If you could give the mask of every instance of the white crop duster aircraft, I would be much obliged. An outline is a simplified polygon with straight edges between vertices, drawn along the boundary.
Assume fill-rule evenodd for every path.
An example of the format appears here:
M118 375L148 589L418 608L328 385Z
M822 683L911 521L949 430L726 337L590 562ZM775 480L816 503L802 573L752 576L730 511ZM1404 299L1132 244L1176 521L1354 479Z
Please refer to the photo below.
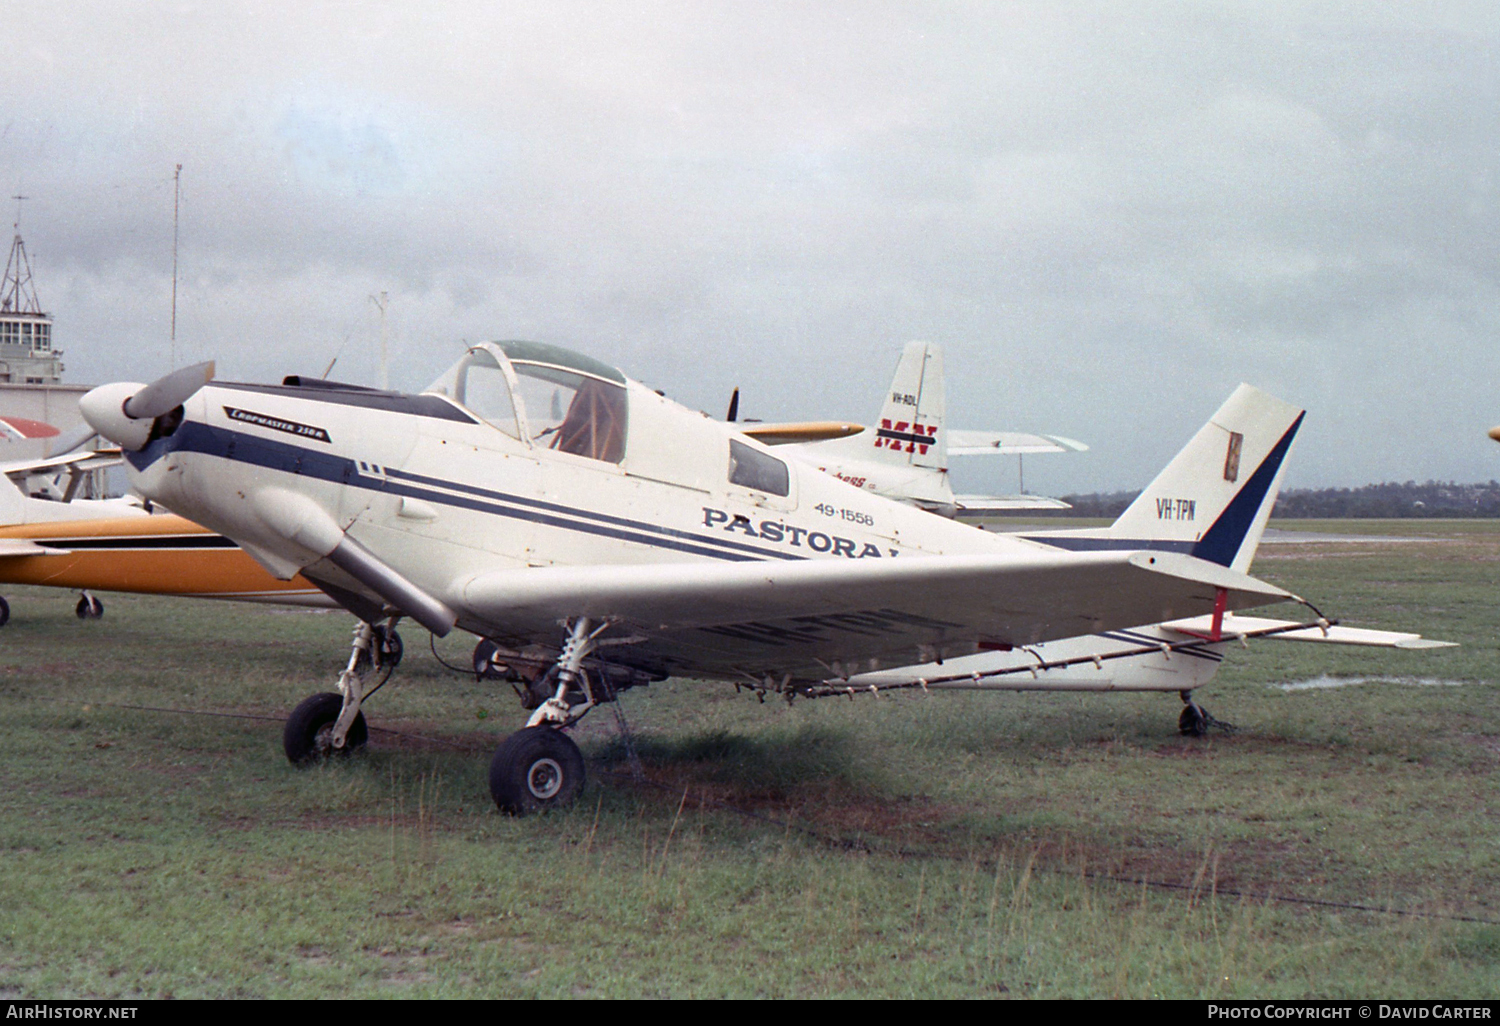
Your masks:
M583 786L583 759L562 729L627 687L677 676L720 679L787 694L813 693L837 679L1199 615L1216 636L1228 612L1297 598L1244 572L1243 542L1262 530L1301 412L1245 386L1215 424L1216 452L1173 475L1173 495L1156 497L1153 516L1098 532L1008 536L982 532L856 488L803 463L786 461L729 426L679 406L595 359L550 344L503 342L475 345L429 390L413 395L303 379L278 385L214 382L212 363L184 369L152 383L101 385L80 402L87 421L124 451L138 493L236 541L279 579L301 573L363 621L338 692L314 695L296 708L283 734L287 756L298 763L359 746L366 738L357 655L378 660L378 632L407 616L441 636L458 627L488 640L492 663L515 681L532 716L499 746L489 774L499 807L517 813L571 801Z

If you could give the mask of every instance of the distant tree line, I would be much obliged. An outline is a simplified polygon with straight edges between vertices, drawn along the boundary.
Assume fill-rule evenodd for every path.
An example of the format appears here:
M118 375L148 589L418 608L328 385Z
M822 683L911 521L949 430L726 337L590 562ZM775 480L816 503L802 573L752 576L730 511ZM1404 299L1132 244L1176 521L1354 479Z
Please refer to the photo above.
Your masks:
M1357 488L1291 489L1281 491L1272 516L1286 518L1473 518L1500 517L1500 482L1492 481L1487 483L1463 484L1439 481L1371 484ZM1063 515L1110 518L1118 517L1140 492L1112 492L1064 496L1073 508Z

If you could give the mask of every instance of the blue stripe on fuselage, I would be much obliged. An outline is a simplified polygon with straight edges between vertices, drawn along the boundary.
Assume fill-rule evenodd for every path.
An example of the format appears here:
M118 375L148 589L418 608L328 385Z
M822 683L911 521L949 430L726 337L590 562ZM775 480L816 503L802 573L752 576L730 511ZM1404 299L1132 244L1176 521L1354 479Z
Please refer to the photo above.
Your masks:
M460 508L667 549L733 561L752 561L769 558L796 560L804 557L605 514L388 469L385 477L374 477L361 473L355 460L188 420L171 436L155 440L139 453L125 453L125 458L138 470L143 470L172 451L193 452L284 472L395 495L408 496ZM428 488L404 483L395 478L432 485ZM433 489L443 488L468 494L454 495Z

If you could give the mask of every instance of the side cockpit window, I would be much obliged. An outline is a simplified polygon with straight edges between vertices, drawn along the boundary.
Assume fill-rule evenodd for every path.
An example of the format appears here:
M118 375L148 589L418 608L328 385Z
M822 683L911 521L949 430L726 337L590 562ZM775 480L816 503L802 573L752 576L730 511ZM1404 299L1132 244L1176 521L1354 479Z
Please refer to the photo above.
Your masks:
M624 455L627 420L627 394L625 388L617 384L548 365L515 361L513 365L530 435L534 445L610 463L620 463Z
M514 438L521 438L508 378L496 358L484 349L477 348L470 351L443 379L428 390L449 396L495 427Z
M787 465L780 460L737 440L731 439L728 480L733 484L767 493L774 496L785 497L789 495L789 474Z
M584 355L548 344L513 341L477 344L424 392L449 397L507 434L533 446L616 464L625 456L628 406L627 380L618 370Z

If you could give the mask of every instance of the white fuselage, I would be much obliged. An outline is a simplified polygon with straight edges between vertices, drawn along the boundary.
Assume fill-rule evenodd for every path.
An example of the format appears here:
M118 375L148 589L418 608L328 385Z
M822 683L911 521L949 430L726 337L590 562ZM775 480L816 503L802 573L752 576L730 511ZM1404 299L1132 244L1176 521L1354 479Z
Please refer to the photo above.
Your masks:
M775 451L744 440L730 427L685 409L629 381L629 422L623 458L617 464L575 455L506 434L437 394L351 402L347 396L271 386L208 385L186 403L184 423L172 434L129 456L133 483L141 493L238 542L278 576L288 577L325 555L293 539L275 512L280 496L295 492L328 513L347 534L430 594L462 609L461 582L486 571L524 567L812 558L854 560L1004 552L1035 553L1044 545L983 533L847 485L807 465L789 460L786 496L732 484L728 479L731 437L774 458ZM460 616L459 627L481 630Z

